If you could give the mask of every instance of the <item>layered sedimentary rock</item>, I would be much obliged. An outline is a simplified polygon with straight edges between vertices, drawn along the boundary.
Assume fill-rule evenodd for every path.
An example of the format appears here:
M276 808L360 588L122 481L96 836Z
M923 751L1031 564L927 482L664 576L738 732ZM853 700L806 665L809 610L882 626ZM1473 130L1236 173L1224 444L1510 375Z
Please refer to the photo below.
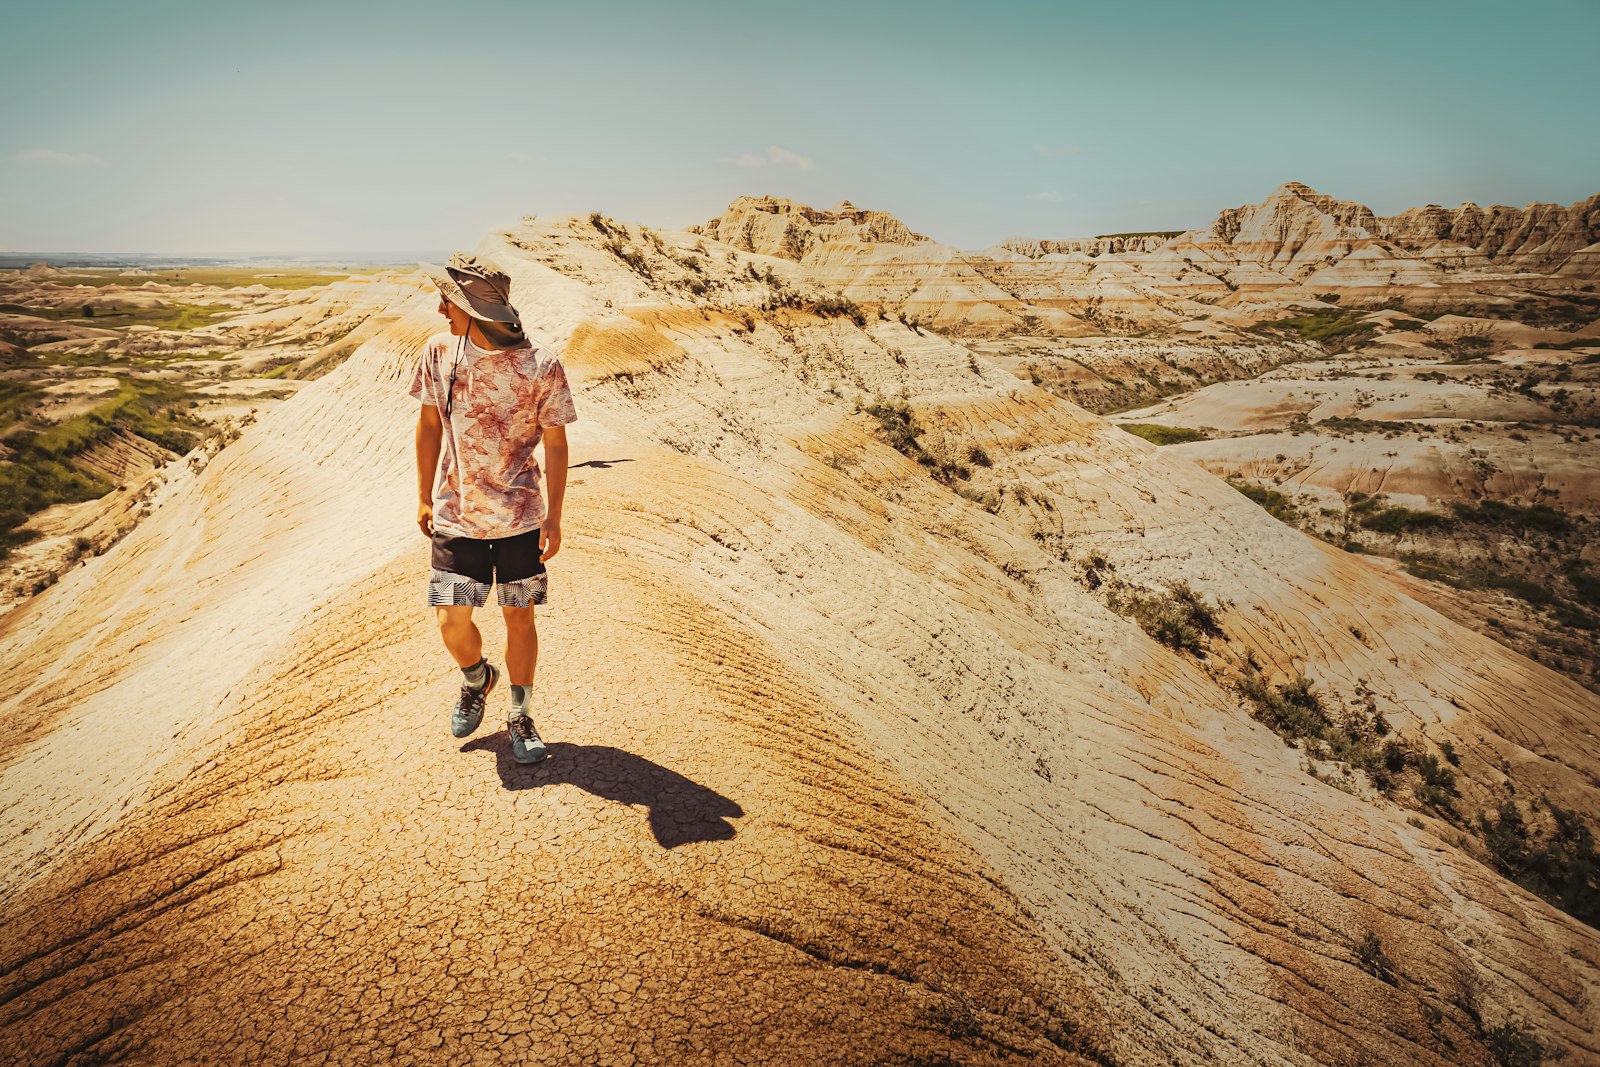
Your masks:
M1489 263L1508 264L1532 271L1559 271L1570 256L1600 241L1600 193L1570 206L1536 203L1520 209L1497 205L1484 208L1468 202L1450 210L1433 204L1380 220L1381 234L1398 246L1433 259L1449 259L1456 250Z
M817 245L832 241L913 246L928 241L926 236L916 234L887 212L857 209L847 200L827 210L817 210L781 197L737 197L724 213L690 230L742 249L801 260Z
M1067 335L1144 330L1203 315L1206 306L1226 308L1260 301L1309 302L1332 293L1355 303L1407 301L1424 310L1496 299L1485 293L1537 274L1570 281L1593 278L1600 270L1600 195L1570 206L1419 208L1383 219L1361 204L1324 195L1292 181L1258 204L1223 210L1208 227L1173 235L1155 234L1057 240L1013 238L980 252L965 252L918 235L885 213L860 210L847 203L825 211L776 198L742 198L695 231L751 251L798 261L820 282L855 299L951 332L982 336L1026 333Z
M1600 934L1487 867L1443 814L1355 777L1326 782L1243 704L1234 683L1249 669L1283 685L1303 674L1331 714L1370 715L1451 772L1462 819L1513 795L1600 817L1600 697L1417 604L1368 563L1282 526L1223 482L939 337L893 320L826 312L797 299L807 268L699 237L656 244L623 226L625 258L586 220L551 218L492 235L478 250L507 269L529 332L561 350L578 396L565 546L553 565L537 689L551 760L522 769L493 725L463 745L443 732L455 681L422 603L428 552L414 525L409 371L435 320L422 285L344 365L268 414L123 542L3 620L0 847L0 1057L20 1062L322 1061L753 1062L1486 1063L1494 1036L1526 1027L1571 1063L1600 1058ZM1113 606L1112 583L1126 595L1185 584L1216 609L1217 632L1198 654L1167 646ZM36 664L93 660L94 672L39 672ZM691 303L692 283L722 301Z

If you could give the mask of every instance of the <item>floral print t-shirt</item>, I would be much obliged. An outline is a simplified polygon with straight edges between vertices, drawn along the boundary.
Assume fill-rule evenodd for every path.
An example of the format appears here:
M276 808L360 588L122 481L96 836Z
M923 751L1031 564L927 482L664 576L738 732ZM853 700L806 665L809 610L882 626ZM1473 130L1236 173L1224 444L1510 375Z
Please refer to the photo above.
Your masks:
M436 533L478 539L503 539L532 531L544 521L546 512L540 481L541 470L533 453L545 428L576 422L573 400L561 362L529 344L505 350L486 350L444 331L428 339L418 362L410 389L410 396L438 408L443 422L440 460L433 485L433 526Z

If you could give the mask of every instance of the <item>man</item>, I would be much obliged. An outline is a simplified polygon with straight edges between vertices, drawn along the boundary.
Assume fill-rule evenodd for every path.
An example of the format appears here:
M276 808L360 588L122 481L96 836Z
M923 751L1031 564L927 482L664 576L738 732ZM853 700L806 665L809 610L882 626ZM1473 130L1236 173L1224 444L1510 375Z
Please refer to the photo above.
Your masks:
M470 256L458 254L443 268L422 265L440 293L439 312L448 322L448 331L430 337L420 357L409 394L422 402L415 437L419 498L418 525L433 542L428 604L434 608L445 646L463 672L464 682L449 718L452 735L465 738L480 726L488 696L500 680L500 670L486 660L472 610L485 605L491 585L496 585L507 632L505 663L512 693L508 725L514 759L536 764L546 752L531 715L531 690L538 656L534 606L546 603L548 575L544 564L559 552L568 456L565 426L577 420L562 363L528 343L510 301L508 276ZM535 445L544 446L548 498L542 493Z

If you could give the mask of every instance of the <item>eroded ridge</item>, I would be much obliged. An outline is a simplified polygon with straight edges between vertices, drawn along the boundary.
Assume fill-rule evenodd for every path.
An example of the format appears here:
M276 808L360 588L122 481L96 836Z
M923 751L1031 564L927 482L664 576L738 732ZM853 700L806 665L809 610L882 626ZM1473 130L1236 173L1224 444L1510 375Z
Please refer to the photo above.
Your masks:
M1312 676L1330 700L1376 699L1398 731L1458 746L1461 802L1513 785L1593 815L1596 697L1414 603L1376 570L1280 526L1230 488L938 336L828 302L788 265L691 235L615 236L622 224L562 219L490 239L535 335L562 345L582 414L554 603L546 610L538 705L551 759L521 769L491 726L465 744L448 740L442 719L454 682L419 603L424 554L409 517L409 403L397 401L426 318L420 306L229 447L237 483L253 461L272 470L272 505L233 496L220 459L196 484L194 502L161 510L92 577L126 596L78 602L70 578L8 626L6 709L30 716L8 740L5 790L84 802L92 822L56 821L36 802L11 845L31 860L1 902L5 1045L45 1061L255 1059L271 1062L436 1062L526 1054L545 1062L992 1062L1474 1062L1496 1027L1522 1026L1576 1061L1597 1057L1597 933L1481 865L1442 821L1356 784L1345 790L1306 775L1299 752L1251 717L1232 684L1241 665ZM185 539L191 568L244 532L252 550L229 560L228 588L276 598L267 620L195 612L139 629L162 582L158 539ZM1217 605L1221 633L1201 656L1160 645L1083 577L1093 555L1131 586L1186 581ZM112 767L138 789L41 778L30 756L72 752L73 730L123 716L134 731L176 702L189 729ZM113 706L94 687L11 673L96 611L107 675L151 702ZM172 679L220 640L228 681L184 695ZM660 282L669 268L696 275L722 303L692 308ZM364 549L330 565L315 536ZM292 503L295 523L262 521Z

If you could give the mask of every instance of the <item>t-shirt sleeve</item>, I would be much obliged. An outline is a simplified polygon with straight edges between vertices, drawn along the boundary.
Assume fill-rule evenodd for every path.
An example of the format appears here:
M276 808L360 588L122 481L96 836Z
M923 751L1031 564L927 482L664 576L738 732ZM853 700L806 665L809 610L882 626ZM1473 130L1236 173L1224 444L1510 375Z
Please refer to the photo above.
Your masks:
M418 358L409 392L411 397L425 403L436 403L430 371L433 364L431 345L425 344Z
M541 391L538 413L540 428L566 425L578 421L571 391L561 361L557 359L550 362L544 376L544 387Z

